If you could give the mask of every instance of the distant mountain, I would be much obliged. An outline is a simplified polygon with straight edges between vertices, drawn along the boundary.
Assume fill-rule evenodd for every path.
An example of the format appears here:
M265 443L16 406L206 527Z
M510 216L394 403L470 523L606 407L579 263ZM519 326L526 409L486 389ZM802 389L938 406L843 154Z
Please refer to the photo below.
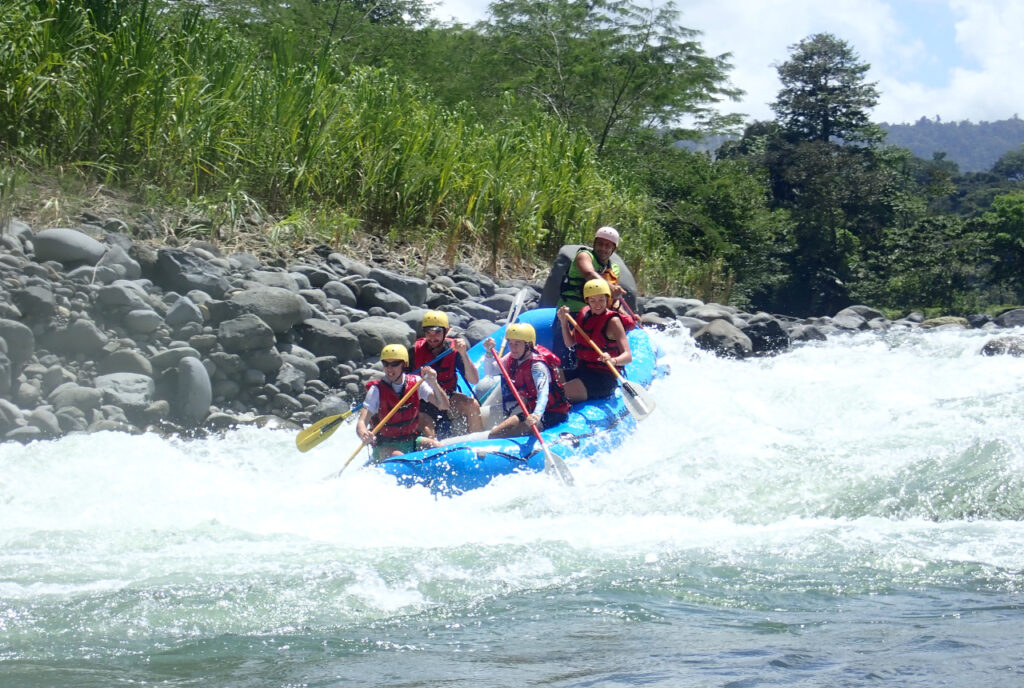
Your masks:
M907 148L918 157L930 160L936 152L946 152L946 159L956 162L962 172L988 171L1002 155L1024 144L1024 121L1015 115L1011 119L989 122L942 122L938 116L934 120L924 117L912 124L879 124L888 134L886 141L890 144Z

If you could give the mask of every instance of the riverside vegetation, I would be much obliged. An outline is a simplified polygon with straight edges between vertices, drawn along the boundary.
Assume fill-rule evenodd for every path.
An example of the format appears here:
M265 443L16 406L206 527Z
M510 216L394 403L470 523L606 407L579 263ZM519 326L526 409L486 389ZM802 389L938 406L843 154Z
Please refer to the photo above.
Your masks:
M176 238L234 242L239 234L258 232L283 247L347 243L359 232L414 245L451 266L464 248L487 255L492 276L502 258L548 260L561 244L585 240L596 225L613 224L629 233L621 249L644 292L676 294L801 316L835 312L852 302L875 303L887 313L995 311L1024 300L1024 146L1008 151L988 172L963 174L940 154L927 161L891 145L869 117L879 94L853 48L835 35L815 34L796 44L778 69L783 86L774 105L775 121L747 123L715 114L715 103L738 95L728 84L729 55L705 55L697 31L682 26L672 2L652 8L624 0L530 2L507 0L491 3L489 20L471 28L430 23L422 0L301 0L287 4L250 0L171 3L160 0L13 0L0 5L0 215L11 210L39 174L130 190L143 205L175 207L196 221L169 228ZM724 132L743 133L712 156L681 150L674 142Z

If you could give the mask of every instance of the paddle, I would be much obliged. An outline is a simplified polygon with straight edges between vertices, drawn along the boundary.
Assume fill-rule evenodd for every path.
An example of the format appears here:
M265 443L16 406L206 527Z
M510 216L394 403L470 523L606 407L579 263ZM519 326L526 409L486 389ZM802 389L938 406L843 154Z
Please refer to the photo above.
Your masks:
M525 286L518 292L511 305L506 320L506 332L509 325L515 322L520 313L525 301L528 290ZM485 391L481 396L477 397L478 401L481 405L485 403L493 391L498 385L494 384ZM497 358L503 355L504 350L507 340L503 335L497 354Z
M604 361L617 378L624 392L623 399L627 408L637 421L642 420L648 416L655 409L655 403L642 387L622 377L618 370L610 362ZM571 324L583 337L586 341L599 355L604 353L567 312L566 317Z
M334 433L345 419L362 406L359 406L337 415L329 416L319 420L312 425L300 431L296 439L297 448L301 452L306 452L316 446Z
M387 422L408 400L418 389L420 385L424 382L424 378L420 378L403 396L399 401L371 431L375 435ZM358 447L346 461L340 470L336 473L326 477L326 479L339 477L352 460L356 457L365 445L366 441L361 441Z
M532 425L531 428L545 454L544 472L553 473L566 485L570 486L575 484L571 473L563 460L548 449L536 425ZM506 383L510 388L523 413L530 415L518 391L514 385L500 358L494 357L499 369Z
M646 329L641 322L639 317L636 314L629 306L624 297L619 299L619 303L624 307L628 315L631 316L637 327L642 330Z
M527 292L527 288L524 287L519 291L510 307L509 313L506 319L506 332L509 325L515 322L519 315L524 304ZM503 354L504 349L507 341L503 335L501 344L497 353L497 358L500 358Z
M334 433L346 418L361 407L356 407L344 413L330 416L321 419L312 425L300 431L296 439L297 448L301 452L307 452L325 440ZM431 366L444 357L454 352L454 348L449 348L424 365ZM411 372L417 373L423 366Z

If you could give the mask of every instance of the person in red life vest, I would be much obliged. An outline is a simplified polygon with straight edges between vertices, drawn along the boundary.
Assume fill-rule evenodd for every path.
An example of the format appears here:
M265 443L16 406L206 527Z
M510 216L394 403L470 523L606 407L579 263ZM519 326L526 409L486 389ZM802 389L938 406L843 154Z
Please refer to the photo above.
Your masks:
M432 364L437 373L437 379L449 398L450 407L446 412L430 402L422 402L420 412L420 432L428 437L447 437L468 432L477 432L484 429L479 402L472 396L457 391L458 375L462 375L469 386L479 383L478 371L468 355L469 344L464 337L448 337L449 325L448 317L444 312L432 310L425 313L422 322L423 336L415 342L413 350L413 367L417 368L431 362L448 349L455 350Z
M507 327L505 336L510 351L501 360L529 412L525 414L502 376L501 384L502 407L507 418L492 429L489 434L489 438L520 436L529 434L531 426L540 425L540 429L549 428L565 421L571 406L554 371L561 363L554 354L544 347L536 344L536 334L532 324L514 323ZM499 375L500 371L495 360L495 341L488 337L483 344L489 355L485 363L485 373Z
M602 279L608 284L612 300L610 306L617 311L627 332L637 326L634 318L626 313L626 309L618 308L626 291L619 285L620 266L611 260L620 242L620 234L616 228L609 226L602 226L595 231L592 247L584 246L578 249L574 258L561 280L559 297L556 306L560 308L566 306L574 319L578 319L578 314L586 304L583 289L587 282L596 279ZM556 336L553 346L553 351L563 362L563 369L567 372L576 368L578 364L574 350L565 348L561 339Z
M618 381L608 364L620 369L633 360L625 328L619 313L609 307L611 292L608 284L602 279L593 279L584 284L584 297L587 303L575 319L577 323L600 350L599 354L569 322L569 308L563 305L558 311L563 341L567 347L575 347L578 364L577 368L566 373L565 393L571 402L608 396L614 393Z
M418 419L422 402L428 401L445 411L449 406L449 400L438 380L437 371L427 366L421 370L424 383L419 386L417 393L410 397L375 435L372 430L398 403L407 392L420 380L419 376L404 372L410 359L406 347L398 344L384 346L380 357L384 368L384 378L367 383L367 393L357 423L357 434L364 443L374 447L373 460L377 461L416 450L441 446L435 439L419 436Z

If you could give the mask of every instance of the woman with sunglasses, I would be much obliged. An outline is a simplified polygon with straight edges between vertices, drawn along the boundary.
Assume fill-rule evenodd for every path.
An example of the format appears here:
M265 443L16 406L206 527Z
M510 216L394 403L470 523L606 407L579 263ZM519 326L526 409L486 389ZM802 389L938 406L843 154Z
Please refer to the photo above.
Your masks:
M436 371L430 367L423 367L421 371L424 382L418 389L390 418L375 436L372 429L397 406L399 402L420 379L417 375L404 372L409 362L408 351L404 345L392 344L384 347L381 352L381 361L384 368L384 378L367 383L367 393L357 423L357 434L364 443L374 447L372 460L377 461L418 450L440 446L436 439L420 436L418 428L421 402L430 402L440 410L449 409L449 400L444 390L438 382Z

